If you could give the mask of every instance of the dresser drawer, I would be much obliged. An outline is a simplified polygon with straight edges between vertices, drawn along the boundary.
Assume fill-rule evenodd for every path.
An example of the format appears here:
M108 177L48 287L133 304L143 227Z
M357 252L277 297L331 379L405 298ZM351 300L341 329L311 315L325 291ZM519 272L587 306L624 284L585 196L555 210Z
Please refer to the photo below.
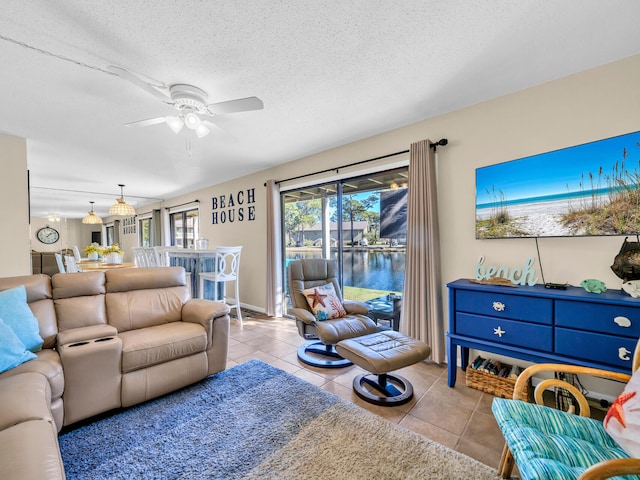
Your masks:
M632 307L606 304L559 300L556 303L556 325L560 326L601 333L625 336L637 339L640 335L640 307Z
M548 326L496 318L486 317L472 314L458 313L456 321L455 333L461 335L492 341L496 343L521 347L548 352L552 351L552 328Z
M502 318L517 320L521 320L549 325L552 323L553 301L547 298L543 298L486 292L457 290L455 298L456 302L455 307L457 311L485 315Z
M632 360L637 339L628 338L574 330L558 327L555 330L555 339L556 349L555 353L565 356L618 367L631 370Z

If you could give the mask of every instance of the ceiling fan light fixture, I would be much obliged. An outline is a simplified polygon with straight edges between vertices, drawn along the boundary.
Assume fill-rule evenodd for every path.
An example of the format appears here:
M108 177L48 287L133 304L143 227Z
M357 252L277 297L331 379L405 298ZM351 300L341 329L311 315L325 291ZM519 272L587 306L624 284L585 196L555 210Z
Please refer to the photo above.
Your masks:
M199 117L194 113L190 112L185 116L184 121L185 125L189 128L195 130L200 124L201 126L201 121Z
M90 201L89 203L91 204L91 209L88 213L88 215L83 218L82 221L83 224L102 224L103 222L101 218L94 213L93 206L94 202Z
M118 185L121 189L121 197L117 199L116 203L110 207L109 211L109 215L122 216L132 216L136 215L134 207L126 203L123 194L123 183Z
M183 121L180 117L176 116L167 116L166 118L165 116L165 121L171 130L176 134L180 132L184 125Z
M195 128L195 132L198 138L201 138L209 134L210 132L209 128L203 123L201 123Z

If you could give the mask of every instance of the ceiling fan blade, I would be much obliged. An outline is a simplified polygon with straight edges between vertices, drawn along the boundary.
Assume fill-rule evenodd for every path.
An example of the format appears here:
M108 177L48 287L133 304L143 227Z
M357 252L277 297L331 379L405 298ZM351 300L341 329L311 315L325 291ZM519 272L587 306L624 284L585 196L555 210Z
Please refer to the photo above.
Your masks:
M216 123L215 124L215 120L205 119L206 120L202 120L202 123L206 124L207 126L212 127L213 131L220 133L229 140L237 141L237 138L225 129Z
M208 109L211 113L216 115L263 109L264 107L263 101L256 97L248 97L246 98L238 99L222 102L209 104L207 105Z
M173 104L173 103L170 97L151 85L145 82L141 79L132 73L125 69L121 67L115 66L110 66L106 68L110 72L130 82L154 96L164 102L169 104Z
M127 123L123 126L136 126L143 127L157 124L165 122L167 117L162 116L164 117L159 117Z

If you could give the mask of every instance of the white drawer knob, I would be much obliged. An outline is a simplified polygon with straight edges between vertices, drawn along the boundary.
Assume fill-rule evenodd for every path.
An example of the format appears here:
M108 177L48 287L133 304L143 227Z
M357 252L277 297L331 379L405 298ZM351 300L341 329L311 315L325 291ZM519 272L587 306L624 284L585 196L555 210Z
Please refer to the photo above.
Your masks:
M499 336L501 339L502 335L506 334L506 331L502 330L500 325L496 328L494 328L494 334Z
M492 306L495 311L504 311L505 309L505 304L501 303L503 302L496 301L495 303L494 301Z
M622 316L618 316L614 318L614 322L618 325L622 327L631 327L631 320L626 317Z
M618 350L618 355L621 360L625 360L627 361L631 359L630 357L631 351L630 351L624 347L620 347Z

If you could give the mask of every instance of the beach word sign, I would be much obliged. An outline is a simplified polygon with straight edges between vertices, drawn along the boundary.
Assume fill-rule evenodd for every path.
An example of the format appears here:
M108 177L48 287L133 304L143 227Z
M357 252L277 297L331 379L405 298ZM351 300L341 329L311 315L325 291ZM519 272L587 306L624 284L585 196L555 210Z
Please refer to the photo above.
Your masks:
M506 278L516 285L527 285L532 286L536 284L538 280L532 267L534 263L534 257L529 257L522 268L514 268L490 266L484 267L483 265L485 258L481 256L475 268L475 279L479 281L482 280L488 280L494 277Z
M255 188L245 190L241 190L234 194L223 195L212 197L212 225L229 223L255 220Z

